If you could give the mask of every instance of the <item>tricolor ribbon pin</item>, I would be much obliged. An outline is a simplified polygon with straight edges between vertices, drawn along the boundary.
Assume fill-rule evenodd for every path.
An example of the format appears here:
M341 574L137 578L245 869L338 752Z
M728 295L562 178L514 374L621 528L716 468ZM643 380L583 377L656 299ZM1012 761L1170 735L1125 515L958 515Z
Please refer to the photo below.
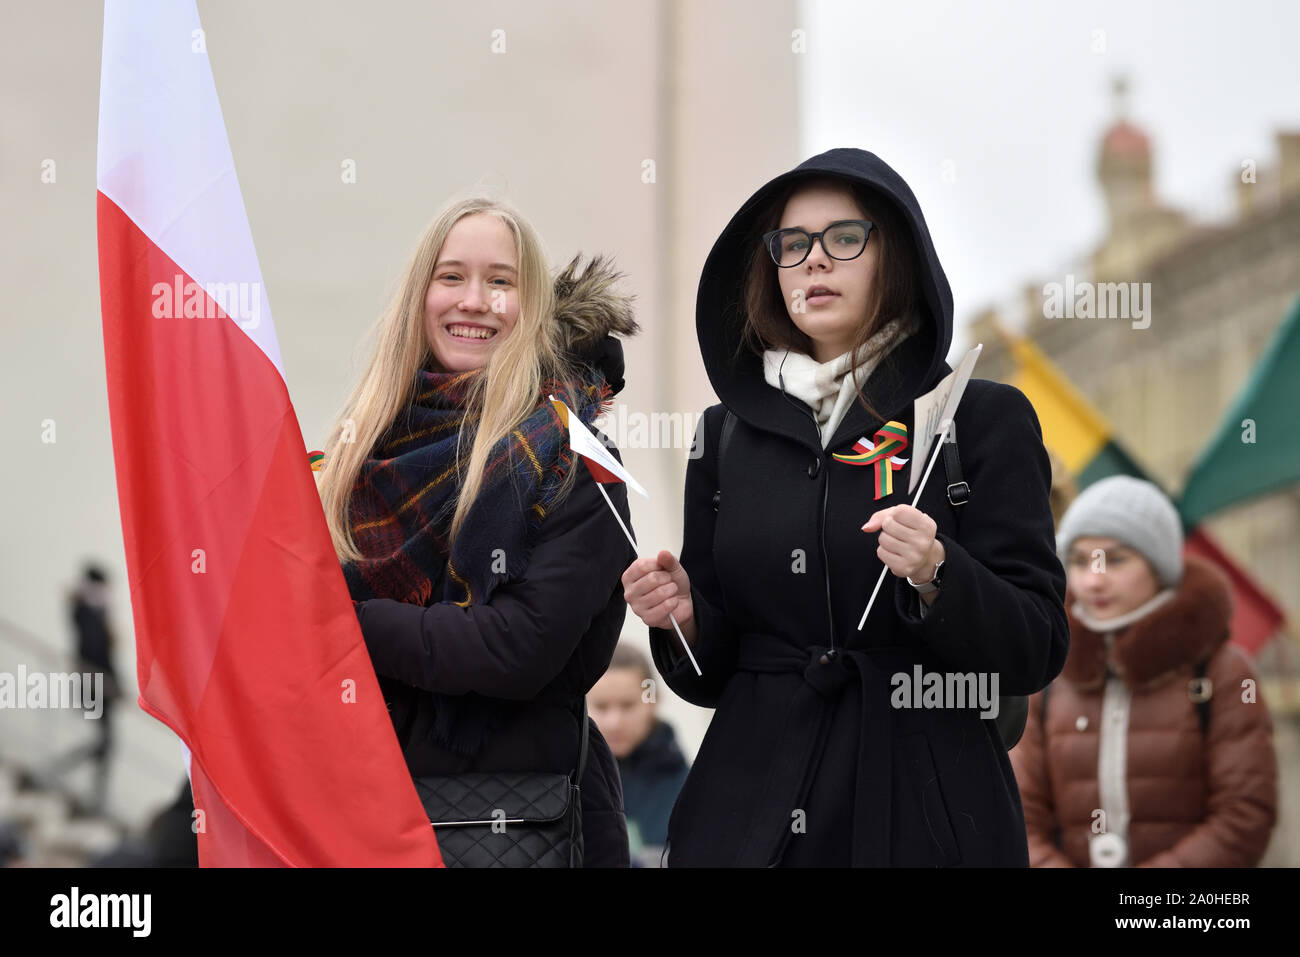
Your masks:
M832 457L838 461L855 466L875 465L875 500L892 495L892 473L901 469L908 460L899 456L908 446L907 428L904 423L897 421L888 421L876 432L873 441L864 436L855 443L853 453L835 453Z

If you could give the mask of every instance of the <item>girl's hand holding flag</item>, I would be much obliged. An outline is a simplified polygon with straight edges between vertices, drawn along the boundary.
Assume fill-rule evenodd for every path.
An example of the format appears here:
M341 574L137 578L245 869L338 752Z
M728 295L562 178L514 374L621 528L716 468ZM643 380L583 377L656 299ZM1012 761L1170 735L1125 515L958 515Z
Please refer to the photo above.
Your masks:
M929 580L937 563L944 560L945 552L942 543L936 538L937 524L930 516L913 506L902 504L883 509L874 513L862 527L863 532L880 532L876 554L896 577L908 577L919 583ZM936 596L931 593L921 597L932 602Z
M688 645L694 645L696 636L690 582L686 571L671 551L663 550L654 558L637 559L622 575L625 599L632 611L649 627L666 629L672 626L669 618L675 618Z

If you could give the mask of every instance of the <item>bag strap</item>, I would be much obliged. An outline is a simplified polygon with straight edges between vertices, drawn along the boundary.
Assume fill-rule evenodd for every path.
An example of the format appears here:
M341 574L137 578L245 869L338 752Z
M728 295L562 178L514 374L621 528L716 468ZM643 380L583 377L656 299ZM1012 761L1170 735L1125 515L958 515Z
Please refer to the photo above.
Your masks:
M578 715L580 722L580 749L579 760L572 784L579 785L585 773L585 769L588 753L590 720L587 710L585 693L580 702Z
M1208 659L1204 659L1196 663L1195 672L1197 682L1203 682L1206 690L1204 696L1195 700L1201 732L1204 735L1208 734L1210 719L1210 702L1213 692L1213 688L1207 676Z
M950 504L955 508L968 503L970 496L970 484L963 479L958 451L955 422L953 422L942 445L945 469L949 482L947 489L947 494Z
M960 529L960 507L968 503L970 499L971 487L962 474L956 434L956 426L954 421L950 426L941 447L946 475L949 481L947 488L948 501L953 508L957 525ZM1011 703L1006 713L1012 715L1022 713L1024 717L1018 722L1018 731L1008 726L1004 731L1002 724L998 724L999 734L1008 750L1020 741L1028 715L1027 696L999 696L1001 700ZM1022 712L1020 712L1014 702L1025 701Z
M736 424L736 417L730 409L726 407L723 425L721 430L716 467L718 486L713 496L712 503L714 511L718 511L720 500L721 464Z

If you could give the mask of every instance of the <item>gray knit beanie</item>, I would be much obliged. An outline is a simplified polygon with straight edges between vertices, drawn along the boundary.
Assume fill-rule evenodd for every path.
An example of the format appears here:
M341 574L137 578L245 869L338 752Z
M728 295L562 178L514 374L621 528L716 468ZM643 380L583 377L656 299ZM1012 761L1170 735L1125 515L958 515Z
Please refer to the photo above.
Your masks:
M1163 492L1150 482L1123 475L1116 475L1095 482L1082 491L1068 508L1060 523L1057 536L1058 555L1065 563L1071 543L1081 537L1106 537L1115 539L1137 550L1150 564L1164 587L1177 586L1181 580L1183 568L1182 552L1183 540L1181 521L1173 504Z

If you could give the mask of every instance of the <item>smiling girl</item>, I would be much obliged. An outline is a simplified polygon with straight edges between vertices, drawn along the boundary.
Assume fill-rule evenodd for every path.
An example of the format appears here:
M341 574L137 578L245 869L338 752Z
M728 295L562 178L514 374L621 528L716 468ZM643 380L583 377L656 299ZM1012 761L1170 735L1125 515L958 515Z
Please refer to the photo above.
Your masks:
M611 289L618 277L601 259L550 276L538 237L517 212L493 200L473 199L452 204L423 232L393 303L379 325L374 354L332 432L319 482L327 521L408 767L416 780L473 772L573 772L580 752L582 699L610 662L626 611L618 576L633 552L585 468L578 467L567 447L568 434L548 396L558 396L589 427L604 403L624 385L620 336L637 332L628 300ZM628 847L617 768L604 739L589 725L589 756L581 783L582 827L587 866L628 865ZM609 491L625 523L631 524L623 485Z

